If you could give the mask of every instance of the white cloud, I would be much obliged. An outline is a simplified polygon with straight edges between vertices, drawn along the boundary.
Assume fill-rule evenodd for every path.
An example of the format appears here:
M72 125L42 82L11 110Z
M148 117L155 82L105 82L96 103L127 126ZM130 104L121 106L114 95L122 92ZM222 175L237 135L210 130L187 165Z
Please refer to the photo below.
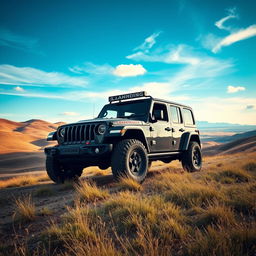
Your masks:
M108 64L98 65L95 64L90 62L86 62L82 65L77 65L73 67L70 67L69 69L71 72L79 74L86 73L98 75L103 75L110 74L113 72L114 68Z
M145 39L143 43L139 46L134 49L135 51L138 50L147 51L152 48L155 44L156 43L156 39L161 33L162 32L157 32L155 33L154 33Z
M222 47L228 46L240 41L256 36L256 24L251 25L246 28L238 28L231 26L226 26L225 24L228 20L233 19L238 19L238 16L235 8L228 10L228 15L225 17L215 22L215 26L222 30L227 30L230 34L223 38L218 37L212 34L209 34L203 38L202 39L202 44L207 48L211 47L212 53L216 53L220 51Z
M256 25L252 25L244 29L239 29L241 30L232 33L226 37L216 44L212 50L215 54L216 53L224 46L228 46L236 42L250 38L256 36Z
M129 77L134 76L143 75L147 72L146 70L141 64L137 64L137 65L132 64L126 65L123 64L119 65L114 69L113 74L117 76L124 77Z
M227 92L230 93L235 93L241 91L243 91L247 88L240 86L235 86L237 87L233 86L231 86L231 85L227 87Z
M14 88L14 90L20 92L24 92L25 91L22 87L18 86Z
M0 65L0 84L12 85L33 86L47 86L70 87L85 87L88 83L86 78L81 76L75 77L69 76L63 73L57 72L47 72L37 69L29 67L18 67L10 65L4 65Z
M70 116L80 116L80 114L75 112L64 112L59 115Z

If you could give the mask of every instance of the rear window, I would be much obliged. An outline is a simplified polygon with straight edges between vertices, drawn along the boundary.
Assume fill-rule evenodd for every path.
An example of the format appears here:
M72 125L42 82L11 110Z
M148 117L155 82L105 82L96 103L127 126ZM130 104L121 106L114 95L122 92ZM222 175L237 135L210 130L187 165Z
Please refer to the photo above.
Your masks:
M184 123L186 124L184 125L191 126L195 124L193 116L192 111L188 109L183 109Z

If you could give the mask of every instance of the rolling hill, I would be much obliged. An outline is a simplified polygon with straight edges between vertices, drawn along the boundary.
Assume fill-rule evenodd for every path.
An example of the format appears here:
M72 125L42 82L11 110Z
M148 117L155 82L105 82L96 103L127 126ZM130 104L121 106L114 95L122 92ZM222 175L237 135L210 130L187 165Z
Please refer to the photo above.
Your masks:
M42 150L42 147L49 145L50 143L45 140L46 137L49 132L56 130L57 127L63 123L52 123L41 120L35 119L30 120L23 122L16 122L5 119L0 119L0 138L1 142L0 149L0 154L10 153L17 152L37 152Z
M254 132L251 133L239 134L229 137L235 138L237 138L236 139L226 143L210 147L208 147L204 149L203 150L204 155L221 155L230 154L250 152L255 152L256 150L256 135L252 136L248 135L255 134ZM249 137L245 137L248 136L250 136Z

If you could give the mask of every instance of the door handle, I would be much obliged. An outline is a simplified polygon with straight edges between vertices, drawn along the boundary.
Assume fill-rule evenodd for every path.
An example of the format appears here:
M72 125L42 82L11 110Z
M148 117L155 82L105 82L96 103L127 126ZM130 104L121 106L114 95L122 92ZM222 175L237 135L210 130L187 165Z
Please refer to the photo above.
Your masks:
M185 130L182 128L179 129L180 132L184 132Z
M154 128L152 127L149 128L150 131L154 131Z
M172 130L170 127L166 127L165 130L168 131L172 131Z

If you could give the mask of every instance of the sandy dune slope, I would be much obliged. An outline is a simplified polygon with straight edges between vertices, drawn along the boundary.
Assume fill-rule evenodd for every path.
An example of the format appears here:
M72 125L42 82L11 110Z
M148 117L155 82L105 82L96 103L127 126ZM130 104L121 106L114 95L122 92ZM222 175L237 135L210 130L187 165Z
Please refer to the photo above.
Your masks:
M45 140L48 133L57 129L57 127L64 123L56 123L56 124L48 122L41 120L34 119L24 122L16 122L4 119L0 119L0 142L1 140L0 149L0 154L10 153L17 152L35 152L43 149L41 148L51 144Z

